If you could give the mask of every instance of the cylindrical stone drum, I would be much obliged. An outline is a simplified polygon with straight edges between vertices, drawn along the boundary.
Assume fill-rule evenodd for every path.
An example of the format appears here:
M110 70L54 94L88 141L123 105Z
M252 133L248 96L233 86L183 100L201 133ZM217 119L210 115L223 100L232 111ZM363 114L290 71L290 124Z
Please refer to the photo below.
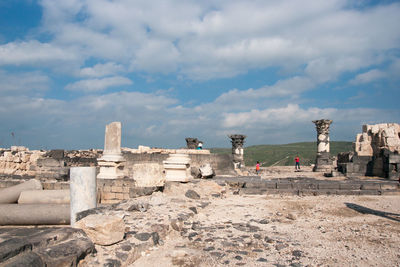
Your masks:
M90 209L95 208L97 203L96 198L96 167L71 167L70 172L70 197L71 205L70 203L71 213L71 226L73 227L76 221L76 214L79 212Z

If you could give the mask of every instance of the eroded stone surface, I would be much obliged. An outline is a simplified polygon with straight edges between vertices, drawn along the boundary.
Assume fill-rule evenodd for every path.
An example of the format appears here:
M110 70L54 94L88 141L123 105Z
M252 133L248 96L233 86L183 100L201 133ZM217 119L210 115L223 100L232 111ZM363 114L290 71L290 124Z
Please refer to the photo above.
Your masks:
M81 259L94 252L94 245L82 230L67 227L55 228L10 228L0 228L0 266L72 266L76 266Z

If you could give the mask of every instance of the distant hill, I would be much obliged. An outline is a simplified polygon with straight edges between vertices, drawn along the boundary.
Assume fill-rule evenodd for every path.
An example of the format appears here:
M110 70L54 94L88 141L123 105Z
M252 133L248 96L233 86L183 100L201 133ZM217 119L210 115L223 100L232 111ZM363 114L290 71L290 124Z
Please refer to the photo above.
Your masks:
M260 161L261 165L265 167L268 166L289 166L294 165L294 159L297 154L299 156L302 165L314 164L317 150L317 146L316 142L302 142L300 143L295 143L279 145L260 145L245 147L244 155L245 159L245 163L247 166L251 166L255 165L257 161ZM330 151L332 156L336 156L340 152L352 151L352 142L334 141L330 141ZM212 153L219 153L224 154L231 153L231 148L214 148L210 149Z

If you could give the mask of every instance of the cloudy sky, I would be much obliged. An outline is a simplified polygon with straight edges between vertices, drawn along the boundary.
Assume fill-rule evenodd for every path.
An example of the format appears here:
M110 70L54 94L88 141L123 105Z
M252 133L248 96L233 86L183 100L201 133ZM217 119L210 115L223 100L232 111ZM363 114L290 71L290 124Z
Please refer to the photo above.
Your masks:
M132 148L142 145L157 147L185 147L185 137L197 137L205 142L205 147L230 147L230 142L226 135L232 133L247 134L247 145L262 144L277 144L316 140L316 131L312 120L324 118L334 120L331 129L331 140L353 141L363 124L400 121L400 1L345 0L283 0L279 1L259 0L156 0L148 1L126 0L0 0L0 146L25 145L32 149L79 149L103 147L105 125L113 121L122 121L122 146Z

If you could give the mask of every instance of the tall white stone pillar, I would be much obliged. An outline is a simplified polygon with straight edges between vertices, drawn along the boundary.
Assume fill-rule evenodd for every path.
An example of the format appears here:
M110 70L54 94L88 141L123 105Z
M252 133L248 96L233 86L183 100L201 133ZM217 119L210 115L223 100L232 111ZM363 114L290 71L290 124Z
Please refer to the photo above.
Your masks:
M96 198L96 167L70 167L70 198L71 220L71 225L73 228L76 221L76 213L89 209L96 208L97 203Z
M97 160L100 167L100 171L97 178L102 179L112 179L123 178L123 174L121 170L123 169L122 163L125 161L122 155L121 150L121 122L113 122L107 125L106 124L105 135L105 140L104 149L102 157Z
M330 125L332 122L332 120L323 119L319 120L311 121L316 125L317 135L317 152L316 163L314 168L314 172L315 171L319 172L330 171L332 167L332 161L330 157L329 130Z

